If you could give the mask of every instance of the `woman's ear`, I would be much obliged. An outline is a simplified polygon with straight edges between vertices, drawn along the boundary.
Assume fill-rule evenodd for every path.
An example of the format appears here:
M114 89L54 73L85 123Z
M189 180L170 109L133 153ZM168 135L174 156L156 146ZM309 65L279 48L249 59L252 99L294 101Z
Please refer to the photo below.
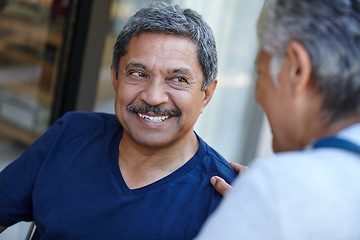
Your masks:
M213 79L213 82L208 85L204 91L203 105L201 109L201 114L208 103L209 103L213 95L217 85L218 80L217 82L216 78L214 81Z
M288 76L291 81L293 93L295 96L299 95L302 91L306 89L306 88L310 82L311 76L311 60L307 50L302 44L296 41L291 41L286 48L286 52L288 60L289 68Z

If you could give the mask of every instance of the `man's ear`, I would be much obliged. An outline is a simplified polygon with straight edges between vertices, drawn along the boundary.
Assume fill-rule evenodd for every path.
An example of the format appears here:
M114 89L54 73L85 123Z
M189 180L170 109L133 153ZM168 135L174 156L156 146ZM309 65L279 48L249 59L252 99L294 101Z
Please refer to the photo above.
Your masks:
M289 72L288 72L291 82L294 96L299 95L302 91L306 89L306 88L310 82L311 76L311 59L305 47L300 43L296 41L291 41L286 48L286 53L288 58L289 64Z
M111 67L111 78L112 84L115 90L116 90L117 85L118 81L116 77L115 69L114 68L112 64Z
M217 82L216 78L212 83L208 85L204 91L203 106L202 104L201 112L201 114L208 103L209 103L213 95L217 85L218 80Z

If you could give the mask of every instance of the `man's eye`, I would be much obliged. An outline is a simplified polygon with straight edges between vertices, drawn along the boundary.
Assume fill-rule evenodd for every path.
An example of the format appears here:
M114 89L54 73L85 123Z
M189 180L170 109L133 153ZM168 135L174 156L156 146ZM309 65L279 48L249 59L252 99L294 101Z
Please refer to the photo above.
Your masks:
M188 80L186 78L182 77L176 77L173 79L177 82L184 83L188 83Z
M142 78L147 77L145 76L147 75L142 72L131 72L130 75L137 77L141 77Z

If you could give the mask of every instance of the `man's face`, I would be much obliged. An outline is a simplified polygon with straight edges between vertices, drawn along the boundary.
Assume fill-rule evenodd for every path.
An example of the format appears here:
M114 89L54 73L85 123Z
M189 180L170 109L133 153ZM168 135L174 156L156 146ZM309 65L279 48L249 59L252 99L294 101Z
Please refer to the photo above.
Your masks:
M256 99L257 101L263 109L269 121L273 135L273 148L274 152L277 152L293 150L298 150L299 147L296 138L296 116L293 99L291 96L291 91L287 71L287 59L285 58L280 72L278 75L278 86L276 86L272 78L270 70L271 55L262 49L258 55L256 62L256 68L258 75L256 89Z
M124 137L139 145L154 148L161 148L179 141L193 134L193 127L208 101L206 91L201 91L204 77L197 56L197 47L191 40L165 34L153 33L143 33L132 38L129 44L127 54L120 59L118 77L117 81L112 67L112 80L116 92L115 105L115 112L124 129Z

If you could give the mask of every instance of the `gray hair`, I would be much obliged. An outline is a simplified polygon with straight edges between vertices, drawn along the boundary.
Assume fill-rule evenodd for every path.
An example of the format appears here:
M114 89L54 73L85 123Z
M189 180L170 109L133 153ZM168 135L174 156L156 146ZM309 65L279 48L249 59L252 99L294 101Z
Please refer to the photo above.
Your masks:
M271 71L274 81L279 72L287 44L291 41L295 40L302 44L310 54L312 69L312 80L317 87L319 92L324 98L323 109L329 111L332 115L332 120L346 116L355 114L360 115L360 0L267 0L258 22L258 36L261 47L272 55Z
M218 69L217 64L217 53L215 40L211 29L198 13L190 9L182 9L178 6L160 2L152 4L148 7L140 10L130 18L118 36L113 51L112 63L117 77L119 66L119 61L122 56L126 55L128 46L131 39L143 32L160 33L164 33L190 39L197 45L197 55L204 76L202 90L203 90L216 78Z

